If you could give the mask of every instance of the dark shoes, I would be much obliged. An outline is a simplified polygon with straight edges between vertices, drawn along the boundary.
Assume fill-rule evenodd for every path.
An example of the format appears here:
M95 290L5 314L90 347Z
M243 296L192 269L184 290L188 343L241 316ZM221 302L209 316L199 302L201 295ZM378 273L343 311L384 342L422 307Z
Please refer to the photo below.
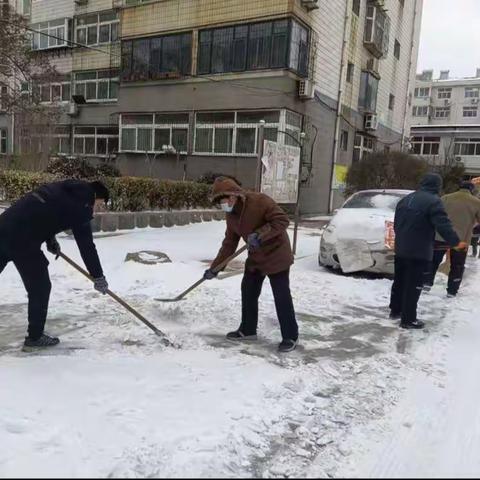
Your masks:
M226 336L227 340L240 341L252 341L257 340L257 336L256 334L252 335L246 335L242 332L239 330L235 330L237 331L229 332Z
M29 337L25 337L24 347L33 348L45 348L55 346L60 342L59 338L53 337L43 334L37 339L33 339Z
M400 323L400 327L404 329L423 329L425 325L424 322L420 321L421 320L417 320L413 322L402 322Z
M298 340L289 339L285 339L279 344L278 351L282 353L286 353L292 351L296 348L298 341Z

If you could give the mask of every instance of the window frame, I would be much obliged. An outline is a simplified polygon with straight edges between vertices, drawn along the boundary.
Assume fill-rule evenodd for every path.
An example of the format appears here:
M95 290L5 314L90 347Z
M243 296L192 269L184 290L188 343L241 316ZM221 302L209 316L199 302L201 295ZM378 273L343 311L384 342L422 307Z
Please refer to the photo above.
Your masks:
M434 112L434 117L435 119L442 118L448 118L450 117L451 109L450 107L435 107ZM440 114L441 112L445 113L441 115Z
M478 116L478 106L464 106L463 109L463 118L474 118ZM466 116L466 113L473 113L471 114L467 114Z
M120 138L119 131L119 127L110 125L97 126L85 125L75 125L73 132L73 136L72 149L73 155L86 157L109 158L115 151L110 151L109 147L112 140L116 140L117 148L117 154L119 151L119 144ZM95 153L86 153L86 139L94 139ZM98 153L98 139L106 139L106 153ZM111 134L99 133L99 129L117 129L117 134ZM94 133L81 133L77 130L83 128L90 128L94 129ZM81 153L77 151L77 139L82 139L83 148Z
M416 87L414 91L414 97L417 98L421 98L426 99L424 98L429 98L431 94L431 88L429 87ZM421 95L422 91L427 91L427 94L425 95Z
M78 71L73 73L73 90L75 95L83 95L87 103L109 103L118 101L118 93L120 82L120 71L116 69L109 70L107 69L103 70ZM107 83L107 98L99 98L100 84L104 84ZM87 98L87 91L88 85L92 85L95 84L95 98ZM95 73L96 79L78 79L78 76L86 74L92 74ZM116 84L116 96L112 98L112 85ZM83 94L76 89L81 85L84 85L84 90ZM103 74L106 76L99 76Z
M188 153L190 129L190 120L188 112L156 112L154 113L125 113L120 115L119 124L119 152L134 153L150 153L167 154L162 150L157 150L155 145L156 133L157 130L169 130L169 145L173 145L173 140L174 130L186 130L186 148L177 153L185 155ZM150 135L150 144L151 148L147 151L138 149L138 131L147 129L151 130ZM135 131L135 148L123 148L123 135L125 130L131 130ZM146 117L152 115L152 123L124 123L124 119L128 116ZM158 121L162 116L173 115L186 115L187 122L160 122Z
M480 98L480 87L465 87L464 94L464 98Z
M8 152L8 133L7 128L0 128L0 155L6 155Z
M452 93L452 87L442 87L437 89L437 99L451 99Z
M102 45L106 45L117 42L120 38L119 36L120 18L118 14L115 10L106 10L106 11L91 13L82 15L75 18L75 39L77 43L87 46ZM100 32L101 28L106 26L109 26L109 40L101 42L100 39ZM94 27L92 26L96 26L96 42L91 43L88 41L89 29ZM92 17L96 14L96 22L79 25L79 23L83 18ZM110 20L102 21L100 16L108 13L112 13L116 15L116 19ZM79 31L85 31L85 43L80 42ZM116 37L113 38L114 25L116 25Z
M424 136L419 136L413 137L411 143L412 147L411 148L412 154L416 155L425 156L435 156L440 154L440 149L441 137L431 137L423 135ZM415 150L417 145L419 147L417 153Z
M36 31L32 33L32 38L31 49L35 51L40 50L45 50L68 47L70 43L71 25L71 19L62 17L58 19L53 19L48 21L35 23L30 26L30 28ZM58 30L62 28L64 33L63 38L63 43L59 44L59 39L60 37ZM42 39L44 35L48 46L41 47ZM58 23L63 20L62 26ZM49 45L51 41L53 45ZM59 38L53 38L58 36Z
M413 106L412 112L412 116L415 117L428 117L429 115L429 106L415 105L417 106ZM426 111L425 115L419 114L419 111Z

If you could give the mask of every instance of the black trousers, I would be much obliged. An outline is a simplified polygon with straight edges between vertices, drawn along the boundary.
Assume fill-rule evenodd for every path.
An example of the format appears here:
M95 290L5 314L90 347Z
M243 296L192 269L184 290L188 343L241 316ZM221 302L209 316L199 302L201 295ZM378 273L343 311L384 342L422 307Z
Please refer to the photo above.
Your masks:
M269 276L270 283L272 288L277 314L283 339L298 340L298 326L296 320L289 282L289 270ZM257 271L250 271L246 270L242 282L242 321L239 328L242 333L246 335L252 335L256 334L258 321L258 300L261 293L265 275Z
M475 258L477 255L478 250L478 246L480 239L479 237L472 237L471 244L473 252L472 253Z
M417 320L417 306L423 286L423 280L429 262L420 260L403 258L395 256L395 270L394 281L392 286L390 306L392 313L397 314L401 314L401 323L411 323Z
M451 249L450 252L450 258L451 266L448 278L447 292L454 295L458 293L463 277L465 269L465 265L468 253L467 251L458 251ZM443 260L448 248L447 244L443 243L437 243L436 241L433 261L431 263L428 271L425 276L424 283L427 285L433 286L438 269Z
M38 339L43 333L47 316L49 300L51 289L51 284L48 271L48 261L42 251L40 250L28 253L26 256L10 258L5 254L0 253L0 274L11 260L12 260L20 275L28 295L28 334L33 339Z

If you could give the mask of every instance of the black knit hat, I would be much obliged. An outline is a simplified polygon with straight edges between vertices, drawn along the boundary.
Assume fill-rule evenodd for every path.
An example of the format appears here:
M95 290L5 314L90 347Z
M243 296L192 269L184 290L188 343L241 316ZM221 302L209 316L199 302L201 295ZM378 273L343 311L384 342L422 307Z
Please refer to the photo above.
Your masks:
M102 199L107 203L108 203L110 196L109 191L107 188L102 182L98 181L92 181L94 182L90 182L90 186L91 186L95 194L95 198L98 199Z

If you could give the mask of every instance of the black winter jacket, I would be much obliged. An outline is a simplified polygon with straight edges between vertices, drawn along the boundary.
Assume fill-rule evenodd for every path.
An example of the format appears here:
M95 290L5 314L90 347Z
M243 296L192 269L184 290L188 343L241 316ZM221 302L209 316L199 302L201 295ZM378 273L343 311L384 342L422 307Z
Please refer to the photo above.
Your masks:
M439 195L442 185L442 178L436 174L426 174L422 180L420 189L402 199L397 205L394 222L395 236L395 252L397 256L404 258L431 261L433 257L433 249L436 230L451 247L458 245L460 241L451 224Z
M40 249L41 244L63 231L72 230L83 260L90 274L95 278L103 276L102 269L94 242L90 222L93 217L93 207L95 199L94 191L88 182L77 180L67 180L43 185L36 190L26 195L17 201L0 216L0 245L5 253L12 259L28 255L30 252Z

